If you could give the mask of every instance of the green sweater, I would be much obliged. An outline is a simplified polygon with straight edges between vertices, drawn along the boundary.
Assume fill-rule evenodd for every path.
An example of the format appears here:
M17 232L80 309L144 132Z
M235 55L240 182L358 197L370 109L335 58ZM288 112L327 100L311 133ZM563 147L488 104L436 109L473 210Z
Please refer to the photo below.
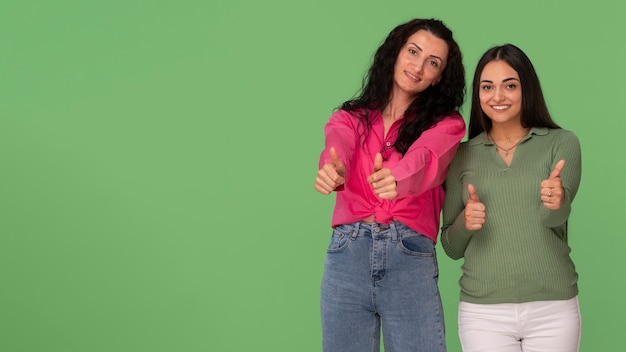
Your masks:
M569 255L571 250L567 242L567 220L581 179L581 155L579 142L574 133L561 129L533 128L517 147L510 166L500 157L493 143L483 133L468 141L461 144L450 166L445 185L446 195L443 211L443 221L441 243L447 255L455 260L463 258L460 299L466 302L484 304L507 303L518 303L542 300L562 300L574 297L578 294L576 269ZM549 177L557 162L565 158L565 165L561 173L562 183L565 193L563 202L559 210L550 210L544 207L540 197L540 183ZM465 229L463 218L464 206L469 196L467 188L469 183L473 184L480 200L486 207L486 221L481 230L473 231Z

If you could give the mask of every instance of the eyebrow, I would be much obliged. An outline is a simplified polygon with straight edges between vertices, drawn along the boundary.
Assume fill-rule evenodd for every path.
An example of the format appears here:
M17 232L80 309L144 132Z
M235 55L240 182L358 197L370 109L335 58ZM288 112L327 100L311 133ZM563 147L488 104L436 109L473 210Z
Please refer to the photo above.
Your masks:
M411 42L411 43L408 44L415 46L418 50L419 49L420 52L423 52L423 50L420 46L416 44ZM443 59L441 57L434 55L431 54L429 57L432 57L437 59L441 61L442 63L443 61Z
M505 79L501 81L504 82L502 83L507 82L513 80L519 81L519 79L512 77L508 78ZM489 80L488 80L484 79L486 80L481 80L480 83L486 82L484 83L493 83L493 81Z

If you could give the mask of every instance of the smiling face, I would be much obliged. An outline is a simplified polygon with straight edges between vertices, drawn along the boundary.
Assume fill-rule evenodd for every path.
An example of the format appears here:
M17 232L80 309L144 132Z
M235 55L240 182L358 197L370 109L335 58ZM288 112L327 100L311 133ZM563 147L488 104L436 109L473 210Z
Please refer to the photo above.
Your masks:
M448 46L446 42L425 30L419 30L408 38L406 43L400 50L394 68L394 95L401 93L413 97L427 89L430 86L438 83L445 67L448 54Z
M480 76L479 91L480 106L484 113L491 119L494 126L498 124L507 125L516 124L521 126L522 100L522 89L518 73L506 62L501 60L495 60L486 64Z

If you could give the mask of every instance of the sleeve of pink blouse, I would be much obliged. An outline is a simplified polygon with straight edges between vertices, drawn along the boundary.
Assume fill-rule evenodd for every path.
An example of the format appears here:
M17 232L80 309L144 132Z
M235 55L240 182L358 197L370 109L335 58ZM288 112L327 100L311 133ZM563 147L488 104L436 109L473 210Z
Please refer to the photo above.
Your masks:
M399 163L390 170L396 179L398 196L418 195L429 189L442 184L446 176L449 164L466 132L465 123L460 114L454 114L443 119L433 127L423 133L411 146Z
M349 177L350 170L349 169L350 162L354 153L354 149L358 138L356 130L357 120L349 113L343 110L338 110L332 114L329 120L324 127L325 141L325 147L320 156L319 165L320 169L326 164L331 163L329 152L330 147L334 147L340 159L346 168L346 175L344 175L346 179Z

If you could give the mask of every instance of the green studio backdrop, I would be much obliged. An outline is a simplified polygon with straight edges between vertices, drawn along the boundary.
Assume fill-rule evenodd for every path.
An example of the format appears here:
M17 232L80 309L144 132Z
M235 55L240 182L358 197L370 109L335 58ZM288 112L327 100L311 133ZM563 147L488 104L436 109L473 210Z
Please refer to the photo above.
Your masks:
M623 8L615 1L589 1L574 5L539 1L315 1L191 0L27 1L3 0L0 7L0 350L10 352L71 352L320 351L319 288L334 199L313 191L318 156L323 146L323 126L333 109L356 93L376 48L395 25L415 17L437 17L449 24L461 46L469 80L479 55L491 45L512 42L526 51L536 65L554 120L578 134L583 148L583 178L570 221L572 254L579 273L583 321L582 352L622 350L622 318L626 315L622 260L626 242L619 225L624 207L622 117L624 87ZM440 251L440 287L444 304L449 351L460 351L455 325L461 262L452 261ZM461 113L469 117L468 102Z

